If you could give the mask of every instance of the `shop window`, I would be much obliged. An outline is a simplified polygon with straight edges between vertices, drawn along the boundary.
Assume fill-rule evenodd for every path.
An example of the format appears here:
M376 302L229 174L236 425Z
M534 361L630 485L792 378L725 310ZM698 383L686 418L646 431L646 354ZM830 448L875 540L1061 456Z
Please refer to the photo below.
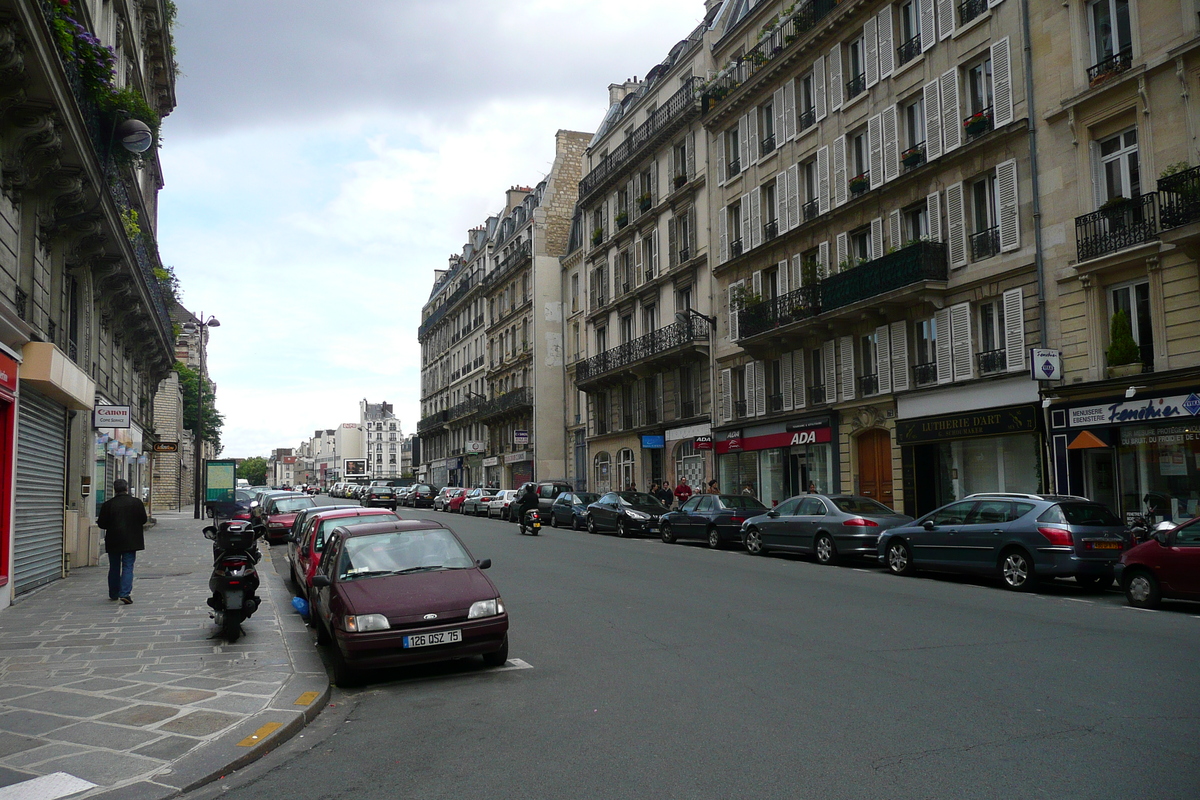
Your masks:
M758 485L758 452L742 452L722 454L719 458L719 486L723 494L740 494L742 488L748 485L753 487Z
M602 494L611 491L611 466L610 457L607 452L602 451L594 457L595 492Z
M634 455L632 450L628 448L624 448L618 452L617 459L617 464L619 480L619 490L632 490L635 484L634 471Z
M1109 319L1119 311L1124 311L1130 320L1134 341L1138 344L1142 363L1152 366L1154 362L1153 332L1151 317L1151 308L1148 281L1142 281L1109 288Z

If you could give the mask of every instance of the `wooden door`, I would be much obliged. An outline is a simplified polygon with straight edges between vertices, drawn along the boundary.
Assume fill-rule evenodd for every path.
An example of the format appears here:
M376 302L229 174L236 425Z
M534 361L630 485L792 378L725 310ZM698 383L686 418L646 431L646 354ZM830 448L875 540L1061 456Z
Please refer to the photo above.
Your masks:
M893 507L892 451L890 435L887 430L873 429L862 433L857 439L859 476L859 490L863 496L869 497L889 507Z

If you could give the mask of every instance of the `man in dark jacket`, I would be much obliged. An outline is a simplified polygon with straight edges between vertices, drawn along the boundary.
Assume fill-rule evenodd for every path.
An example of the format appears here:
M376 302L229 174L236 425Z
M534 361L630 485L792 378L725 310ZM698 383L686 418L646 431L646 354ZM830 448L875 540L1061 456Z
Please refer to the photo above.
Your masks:
M132 604L133 570L137 551L144 550L144 526L149 519L142 501L128 494L128 483L123 479L116 479L113 484L114 496L102 505L97 520L97 526L105 530L104 545L109 561L109 573L108 577L109 599L127 604Z
M526 483L520 489L514 501L516 512L512 519L522 526L524 525L525 514L531 510L539 509L539 501L536 483Z

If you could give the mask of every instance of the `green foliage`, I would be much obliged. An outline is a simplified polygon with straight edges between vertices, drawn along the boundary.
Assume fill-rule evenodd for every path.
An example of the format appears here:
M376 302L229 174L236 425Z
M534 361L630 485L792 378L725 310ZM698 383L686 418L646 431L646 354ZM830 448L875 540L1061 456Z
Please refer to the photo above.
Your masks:
M1140 350L1132 335L1131 323L1128 314L1123 310L1119 310L1113 315L1111 323L1110 342L1107 352L1107 362L1110 367L1120 366L1135 363L1140 359Z
M817 259L810 259L803 262L801 266L801 281L804 286L811 286L827 277L827 270L820 263Z
M137 240L141 235L141 231L139 221L139 215L136 209L126 209L121 212L122 221L127 238L131 241Z
M172 304L180 305L180 284L172 266L165 265L154 267L154 274L166 296L168 308ZM177 339L181 330L175 330L174 335ZM178 325L172 326L177 329Z
M236 477L246 479L253 486L257 486L266 485L267 460L263 457L250 457L242 460L238 465L236 471Z
M741 285L734 288L731 294L731 301L738 309L744 309L752 305L762 302L762 298L759 294L755 293L745 285Z
M197 425L197 398L199 386L199 375L184 363L177 361L174 366L175 371L179 373L183 396L183 423L185 428L195 433ZM203 395L204 414L203 418L204 426L203 437L204 441L212 444L218 454L222 450L221 437L224 421L223 415L215 408L215 393L212 383L206 379Z
M1169 165L1160 173L1159 178L1160 180L1190 169L1191 167L1187 161L1180 161Z

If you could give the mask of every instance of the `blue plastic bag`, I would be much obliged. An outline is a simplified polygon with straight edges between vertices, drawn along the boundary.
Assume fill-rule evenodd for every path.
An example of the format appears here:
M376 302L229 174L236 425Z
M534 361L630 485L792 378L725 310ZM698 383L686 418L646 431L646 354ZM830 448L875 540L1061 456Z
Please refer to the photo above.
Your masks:
M302 617L307 618L309 615L309 604L303 597L295 596L292 600L292 606Z

